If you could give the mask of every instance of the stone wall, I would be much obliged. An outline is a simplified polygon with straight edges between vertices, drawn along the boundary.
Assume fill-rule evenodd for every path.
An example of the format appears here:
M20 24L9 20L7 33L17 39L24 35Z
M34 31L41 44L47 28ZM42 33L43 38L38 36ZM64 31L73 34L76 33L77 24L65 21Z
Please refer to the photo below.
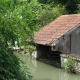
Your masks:
M74 66L75 71L78 73L80 73L80 61L77 61Z
M61 65L62 69L64 65L67 61L69 57L70 58L74 60L75 60L74 66L73 67L76 73L80 73L80 57L76 55L70 54L62 54L60 55L61 57Z

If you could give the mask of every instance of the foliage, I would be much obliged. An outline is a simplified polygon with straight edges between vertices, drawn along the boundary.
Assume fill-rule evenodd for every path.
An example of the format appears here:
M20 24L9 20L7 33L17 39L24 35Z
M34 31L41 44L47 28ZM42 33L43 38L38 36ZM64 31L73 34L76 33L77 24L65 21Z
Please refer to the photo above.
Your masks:
M42 9L41 3L40 5L37 1L37 0L26 1L20 0L0 0L0 22L1 20L0 25L0 55L1 63L0 61L1 67L0 65L0 70L3 70L1 71L0 72L0 80L10 80L8 79L14 80L12 79L19 80L27 80L31 78L31 77L28 73L28 71L26 75L25 72L27 69L24 71L25 70L21 67L22 65L22 64L19 59L15 56L14 55L12 51L8 49L9 45L9 43L13 46L15 41L19 41L17 42L21 45L25 44L26 40L29 36L32 36L35 31L39 30L40 24L38 24L38 19L40 15L40 13ZM32 49L33 48L30 48L30 53Z
M78 9L79 11L78 6L78 5L80 2L80 0L37 0L41 3L46 4L54 4L55 2L56 6L58 4L62 4L60 5L65 6L65 10L66 10L68 14L72 14L77 13Z
M51 8L51 6L47 4L48 5L43 4L45 5L42 5L42 9L43 8L39 18L39 23L41 26L45 26L46 25L59 16L66 13L66 12L63 6L59 5L55 5L57 6Z
M26 21L27 20L23 21L25 20L22 20L22 16L21 15L24 5L21 5L25 3L24 2L20 2L17 0L0 0L0 10L1 8L0 13L0 22L1 20L0 25L0 80L30 80L31 77L28 73L27 71L27 76L25 73L22 68L20 64L21 64L20 60L14 55L12 50L7 47L9 47L9 43L11 43L13 45L15 40L19 40L20 37L20 35L22 40L22 35L20 34L23 34L23 37L26 33L25 31L24 27L25 29L26 23L25 23ZM25 24L25 26L23 25ZM26 3L25 4L26 6Z
M1 10L0 15L1 13L0 17L1 23L0 22L1 27L5 28L1 31L3 32L3 30L7 28L7 30L13 32L13 35L14 33L16 37L14 38L13 43L15 40L18 41L18 43L23 44L25 42L26 38L29 38L27 37L32 36L35 31L37 31L40 26L37 24L38 19L41 9L41 5L37 3L39 2L35 1L37 0L33 0L29 3L26 1L12 0L14 1L8 0L4 0L4 2L1 0L3 2L0 2L1 5L0 6ZM7 32L5 32L4 35L7 36ZM10 36L10 38L12 37L14 36Z
M64 62L63 67L67 72L74 72L75 71L74 68L74 64L77 62L75 60L71 58L67 58L67 60L68 61Z
M1 40L0 43L0 80L15 80L13 79L18 80L30 80L30 76L31 77L28 73L27 75L27 77L25 73L23 73L22 67L20 65L21 61L14 55L12 50L9 49L4 46L4 43L1 43Z
M79 15L80 11L80 3L78 4L78 8L79 10L77 11Z
M66 11L70 14L72 14L73 12L73 14L76 13L77 13L78 9L78 4L77 0L71 0L67 1L67 3L65 5Z
M27 48L30 55L30 57L32 53L35 49L35 46L31 45L28 45Z
M46 4L47 2L47 0L37 0L41 3Z

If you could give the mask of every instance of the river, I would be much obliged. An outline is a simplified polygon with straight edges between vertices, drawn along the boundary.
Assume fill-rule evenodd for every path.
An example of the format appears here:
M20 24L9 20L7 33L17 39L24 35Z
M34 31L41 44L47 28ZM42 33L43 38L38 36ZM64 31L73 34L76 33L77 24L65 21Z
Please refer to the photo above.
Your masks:
M31 80L80 80L80 75L76 74L68 73L63 70L63 69L52 66L44 63L36 60L34 59L32 59L26 56L20 54L19 57L20 55L21 59L23 59L25 63L28 67L33 77L33 79Z

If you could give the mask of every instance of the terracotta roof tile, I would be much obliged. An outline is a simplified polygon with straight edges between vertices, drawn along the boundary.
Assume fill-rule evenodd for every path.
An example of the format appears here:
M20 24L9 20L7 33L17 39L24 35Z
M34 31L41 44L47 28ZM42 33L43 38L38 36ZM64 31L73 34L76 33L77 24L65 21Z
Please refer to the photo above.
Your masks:
M66 33L68 31L74 27L76 25L80 23L80 14L74 14L70 15L63 15L53 21L44 27L39 31L34 34L34 39L35 43L45 45L49 45L55 40L56 40Z

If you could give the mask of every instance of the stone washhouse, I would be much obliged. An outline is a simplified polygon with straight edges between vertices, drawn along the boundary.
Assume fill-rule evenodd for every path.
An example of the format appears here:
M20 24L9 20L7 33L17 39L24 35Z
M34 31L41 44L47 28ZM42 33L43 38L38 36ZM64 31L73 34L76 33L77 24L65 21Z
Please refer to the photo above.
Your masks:
M34 41L38 46L37 47L37 59L41 60L41 61L49 63L53 65L60 66L61 66L61 60L62 60L66 57L70 55L71 57L71 55L78 58L77 60L80 61L79 59L80 57L79 58L80 54L80 14L72 14L68 15L63 15L59 17L47 25L45 26L37 32L35 33L33 37Z

